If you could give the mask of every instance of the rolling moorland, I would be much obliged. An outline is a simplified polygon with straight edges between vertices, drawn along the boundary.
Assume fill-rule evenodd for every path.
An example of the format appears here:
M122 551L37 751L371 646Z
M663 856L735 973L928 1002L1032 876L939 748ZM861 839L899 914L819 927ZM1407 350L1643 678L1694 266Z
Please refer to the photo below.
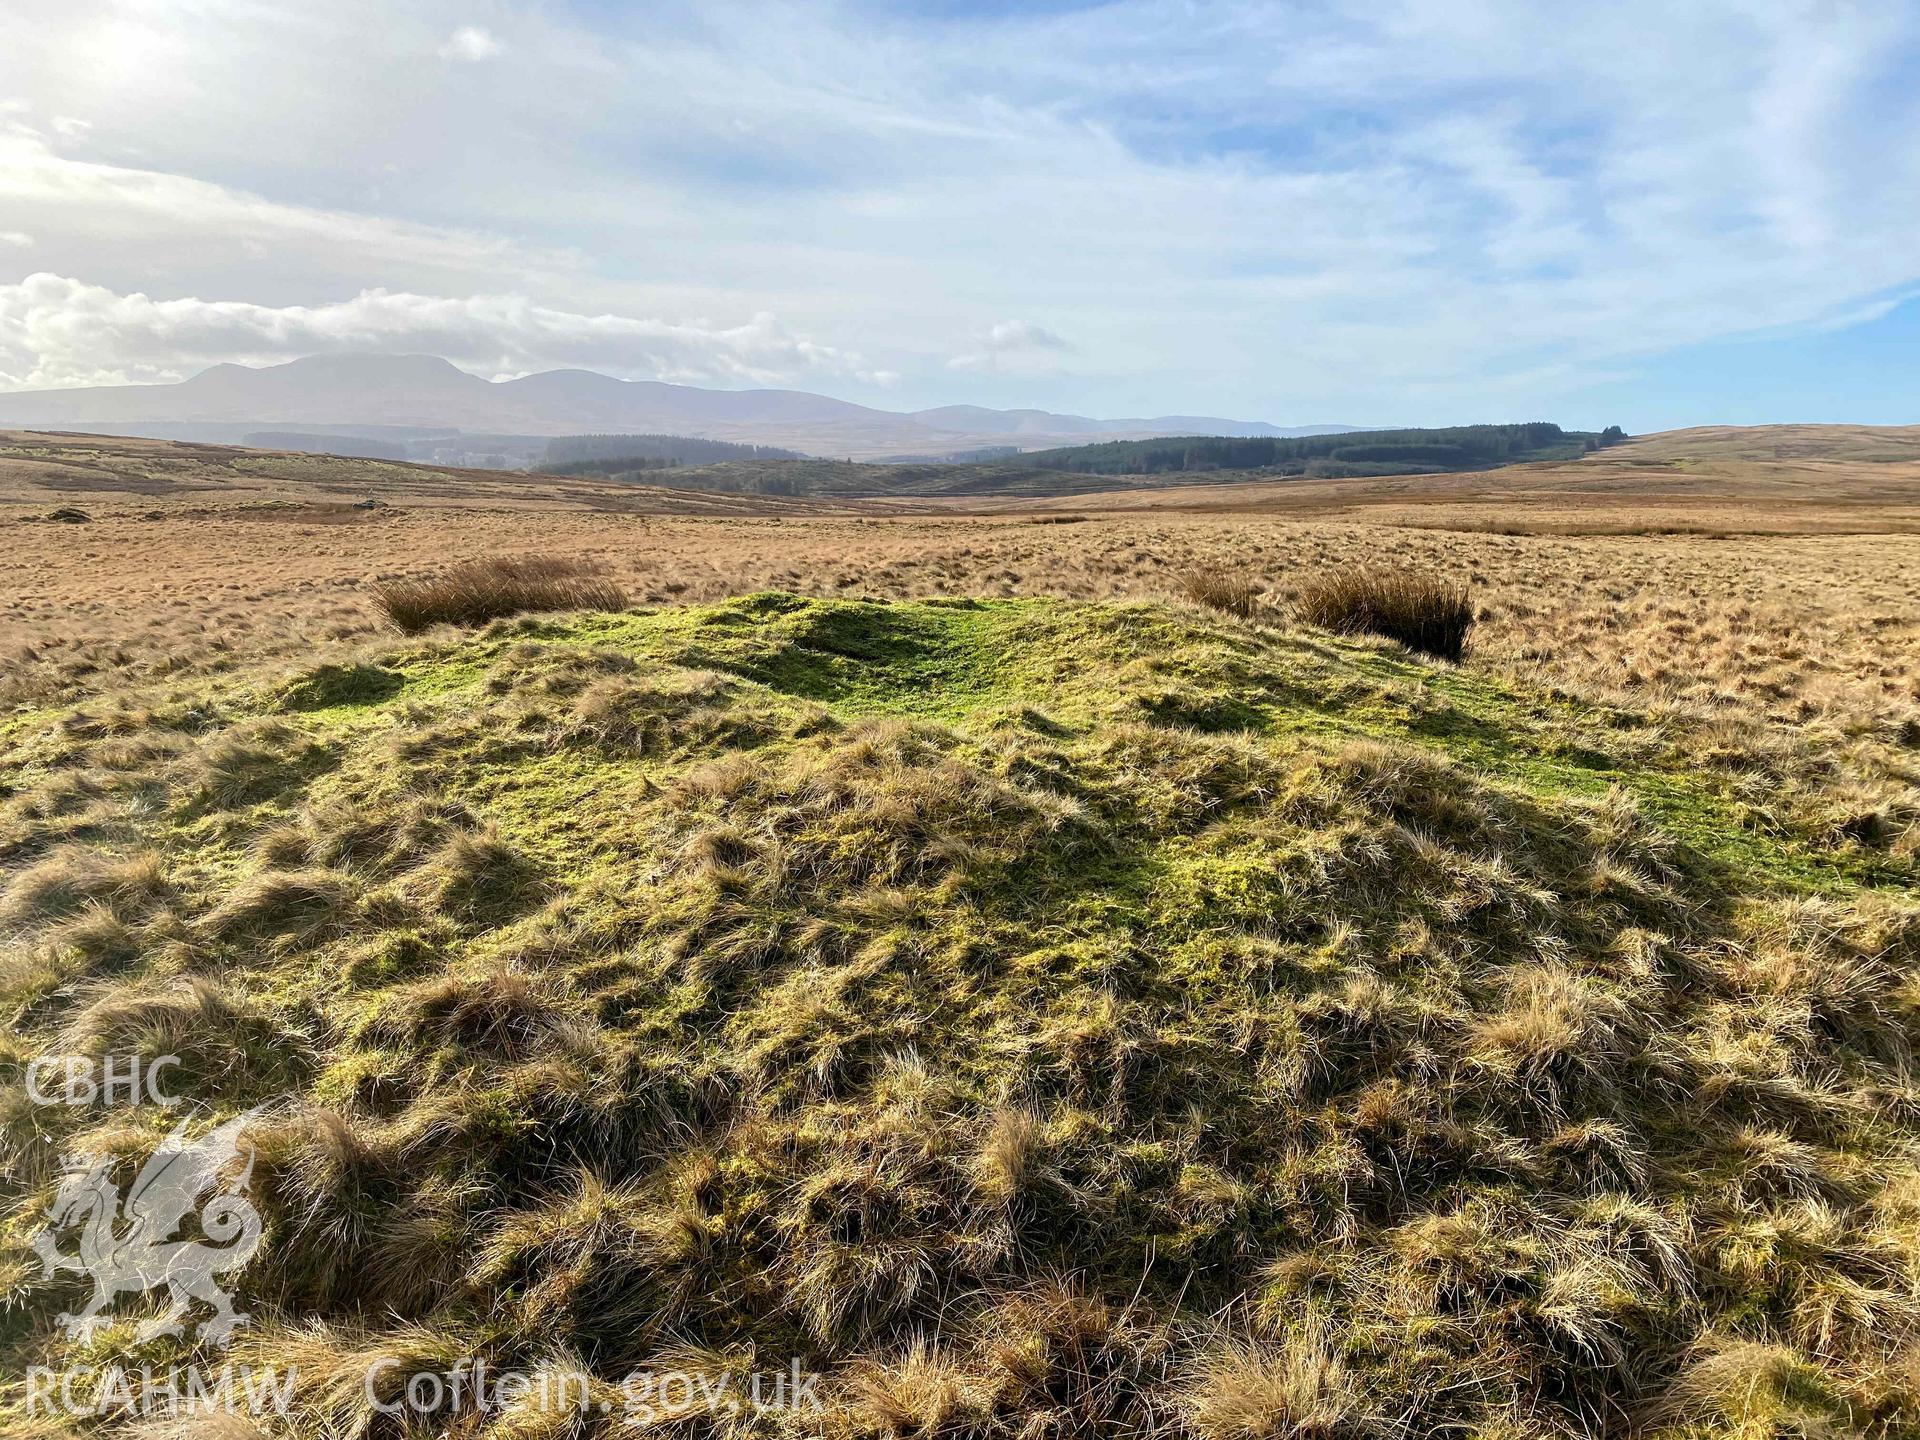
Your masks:
M596 458L539 466L548 473L640 480L694 490L819 497L867 498L1044 496L1135 487L1217 483L1255 474L1264 479L1297 476L1334 479L1476 471L1532 462L1572 459L1616 444L1625 438L1616 426L1604 432L1568 432L1550 422L1412 430L1356 431L1306 437L1179 437L1103 442L1016 454L977 463L859 464L787 455L719 455L706 464L660 466L661 453L696 456L713 442L642 436L585 436L553 441L553 455L593 454Z
M0 995L6 1068L43 1052L180 1054L208 1126L260 1104L253 1195L267 1225L234 1355L299 1369L297 1407L275 1434L550 1437L635 1433L595 1412L441 1413L404 1432L365 1405L369 1357L399 1356L388 1383L468 1357L608 1385L636 1365L739 1374L801 1355L824 1375L821 1408L675 1416L668 1434L891 1436L1909 1435L1920 1425L1920 612L1920 432L1789 427L1644 436L1590 455L1481 472L1110 487L1054 496L770 496L62 436L0 445ZM15 1105L0 1131L0 1414L9 1433L66 1434L23 1413L23 1367L168 1361L179 1342L139 1338L136 1304L82 1346L54 1326L82 1288L42 1277L31 1247L64 1150L140 1159L174 1121L158 1109L48 1112ZM628 603L395 634L379 588L468 561L529 553L577 558ZM1475 626L1460 664L1299 620L1314 585L1363 562L1470 586Z

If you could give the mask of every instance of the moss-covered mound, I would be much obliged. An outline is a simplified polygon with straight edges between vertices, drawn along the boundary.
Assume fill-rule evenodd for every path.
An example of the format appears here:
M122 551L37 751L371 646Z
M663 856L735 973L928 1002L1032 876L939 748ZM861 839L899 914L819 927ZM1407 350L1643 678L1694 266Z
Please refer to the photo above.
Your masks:
M866 605L763 594L709 608L522 621L307 670L9 721L1 828L7 1220L0 1234L0 1428L88 1426L28 1416L25 1367L175 1363L186 1341L141 1335L164 1294L131 1295L85 1340L58 1325L90 1292L34 1253L65 1154L119 1156L129 1176L185 1113L198 1133L246 1111L264 1243L232 1288L252 1316L229 1356L297 1368L290 1434L557 1436L635 1433L613 1387L634 1369L820 1370L819 1402L655 1417L691 1433L1336 1435L1897 1432L1915 1422L1920 1281L1919 917L1910 859L1800 820L1790 777L1680 725L1581 705L1369 644L1258 630L1168 607L1027 601ZM403 1419L374 1411L361 1378L380 1356L383 1390L467 1356L510 1370L585 1375L609 1410L512 1405ZM180 1056L166 1083L199 1107L38 1108L25 1099L25 1062L39 1054Z

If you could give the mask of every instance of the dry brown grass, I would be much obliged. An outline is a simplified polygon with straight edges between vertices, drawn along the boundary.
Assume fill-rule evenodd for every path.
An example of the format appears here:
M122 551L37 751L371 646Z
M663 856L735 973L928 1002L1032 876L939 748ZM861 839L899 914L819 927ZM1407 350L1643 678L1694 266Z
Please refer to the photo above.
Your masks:
M1188 573L1178 582L1181 595L1192 602L1243 619L1252 619L1259 613L1261 605L1259 584L1247 575L1234 573L1220 566L1206 566Z
M1244 1345L1214 1355L1184 1398L1190 1432L1200 1440L1291 1440L1392 1433L1391 1426L1367 1424L1362 1402L1340 1362L1321 1341L1314 1340L1289 1349L1260 1350Z
M1469 587L1440 577L1402 570L1349 568L1314 577L1303 585L1296 603L1296 614L1305 622L1341 634L1372 634L1397 641L1413 650L1451 661L1461 660L1475 618Z
M470 626L517 614L585 609L618 610L627 606L626 591L604 576L596 563L558 555L495 556L459 564L439 574L376 586L375 599L386 616L402 633L413 634L437 624Z
M1635 438L1622 453L1645 459L1776 461L1860 461L1878 464L1902 464L1920 461L1920 426L1885 426L1784 424L1760 426L1702 426Z
M1070 526L1034 526L1019 516L704 520L598 513L423 509L334 524L224 510L153 521L103 514L87 527L0 521L0 708L53 704L125 686L226 671L263 658L350 652L385 628L372 587L426 567L530 547L592 558L638 603L698 602L768 587L850 597L1031 594L1094 598L1177 595L1183 574L1229 564L1262 577L1276 606L1289 605L1303 576L1338 567L1364 552L1380 563L1459 575L1473 583L1479 612L1471 664L1651 708L1674 706L1752 724L1870 739L1910 755L1920 734L1920 536L1744 535L1717 541L1688 535L1505 535L1252 515L1117 513Z
M527 483L506 476L414 470L392 505L361 511L344 504L371 482L360 472L316 486L322 461L236 493L227 470L171 478L163 493L141 489L172 452L155 442L87 442L85 495L53 469L33 480L27 459L0 473L0 537L0 707L49 705L123 687L233 669L261 658L350 650L384 628L374 588L430 569L534 549L595 563L638 604L697 602L769 587L835 596L1040 595L1092 598L1181 595L1185 577L1203 571L1245 577L1280 611L1297 599L1302 578L1354 563L1440 573L1472 584L1479 614L1470 666L1654 710L1672 708L1722 717L1749 746L1754 729L1867 745L1906 765L1920 745L1920 490L1912 464L1715 458L1715 446L1676 436L1636 441L1588 461L1478 475L1205 487L1015 505L856 506ZM37 519L61 498L84 498L92 524L50 525ZM1081 524L1033 524L1069 514Z

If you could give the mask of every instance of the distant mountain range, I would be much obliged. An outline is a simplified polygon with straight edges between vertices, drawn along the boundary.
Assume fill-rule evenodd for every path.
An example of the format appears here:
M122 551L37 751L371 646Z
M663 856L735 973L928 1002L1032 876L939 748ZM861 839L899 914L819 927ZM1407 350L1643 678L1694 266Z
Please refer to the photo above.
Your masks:
M1283 428L1261 422L1186 415L1105 420L1036 410L997 410L963 405L897 413L795 390L714 390L654 381L625 381L586 370L557 370L494 383L434 356L347 354L311 357L261 369L222 363L180 383L0 393L0 427L80 430L235 443L255 431L295 432L314 442L316 427L341 438L358 435L402 444L425 436L532 437L604 432L663 433L775 446L823 456L864 458L910 454L934 458L993 445L1037 450L1093 440L1197 434L1244 437L1294 437L1348 432L1360 427L1335 425Z

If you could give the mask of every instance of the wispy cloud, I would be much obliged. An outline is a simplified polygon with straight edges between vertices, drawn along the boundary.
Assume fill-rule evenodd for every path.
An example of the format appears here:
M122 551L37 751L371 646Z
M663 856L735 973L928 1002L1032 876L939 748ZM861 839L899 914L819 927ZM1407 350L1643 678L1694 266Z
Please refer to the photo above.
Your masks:
M1065 339L1042 326L1026 320L1006 320L994 324L972 338L968 349L948 360L949 368L959 370L1028 372L1053 368L1072 347Z
M501 53L504 47L495 35L481 27L467 25L457 28L441 47L439 53L445 58L468 62L477 62L491 58Z
M232 296L272 308L324 305L369 289L437 296L514 294L555 313L659 317L662 324L739 328L763 311L830 351L863 355L862 373L900 372L902 401L1036 400L1116 413L1194 408L1297 419L1458 414L1465 403L1518 413L1673 346L1833 323L1920 283L1920 100L1903 81L1920 57L1920 14L1902 0L1814 4L1541 7L1528 0L1226 0L1206 6L1143 0L1031 15L918 16L875 0L723 7L683 2L632 12L499 4L480 12L451 0L344 0L317 10L204 0L160 26L144 5L20 0L10 27L20 103L0 117L0 209L37 243L0 281L48 266L119 294ZM1010 317L1039 317L1071 350L993 338ZM87 116L91 130L60 134L60 116Z

